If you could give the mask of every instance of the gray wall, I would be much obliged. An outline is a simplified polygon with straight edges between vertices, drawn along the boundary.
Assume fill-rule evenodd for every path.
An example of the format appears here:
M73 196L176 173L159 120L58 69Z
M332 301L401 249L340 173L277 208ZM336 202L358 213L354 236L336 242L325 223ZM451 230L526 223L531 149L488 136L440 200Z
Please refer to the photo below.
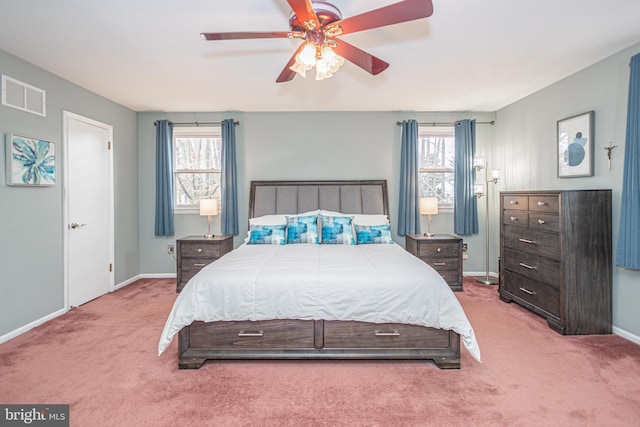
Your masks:
M227 112L219 113L138 113L141 272L149 274L160 273L175 274L175 263L167 253L167 245L184 236L202 234L206 231L206 218L196 215L175 215L175 237L154 237L154 204L155 120L168 119L177 122L206 122L232 118L241 122L236 128L238 168L240 225L243 232L235 238L235 246L239 245L246 236L248 209L248 193L250 180L349 179L384 179L388 180L391 218L394 225L398 210L398 180L400 160L400 127L396 126L397 121L414 118L421 122L443 121L448 122L466 118L475 118L481 121L493 120L494 114L461 112L445 113L389 112L292 112L286 113ZM469 244L470 252L475 252L466 263L465 271L484 271L484 227L482 234L464 238ZM439 233L453 233L453 213L442 213L432 219L432 230ZM490 125L478 125L477 138L477 152L481 154L493 139L494 128ZM220 233L219 217L214 217L212 229L215 235ZM404 245L404 239L398 236L394 227L393 237L396 242ZM492 263L497 271L497 256ZM481 207L481 221L484 221L484 211ZM421 226L426 231L426 218Z
M166 252L166 245L174 243L176 237L204 233L206 220L194 214L176 216L176 236L169 238L154 237L154 198L155 120L166 118L177 122L212 121L233 118L242 122L236 129L237 136L240 224L247 224L249 181L260 179L388 179L392 222L397 218L400 130L395 121L414 118L421 122L448 121L470 118L486 121L496 119L496 126L478 125L477 154L486 156L490 167L503 169L503 179L489 186L490 270L496 272L499 240L498 193L503 190L613 188L614 248L617 242L629 70L629 58L640 50L639 44L494 113L444 112L331 112L260 113L238 112L196 113L135 113L16 58L0 51L0 72L46 90L48 103L46 119L0 105L0 133L14 132L58 142L57 153L62 154L62 110L68 110L114 126L114 154L116 210L116 284L142 274L175 274L175 264ZM21 189L0 185L0 268L3 272L0 282L0 336L63 308L62 223L62 187ZM596 111L595 177L566 179L556 178L556 120L590 110ZM639 273L615 267L613 272L614 322L616 330L640 336L640 318L635 307L640 300ZM480 234L466 238L470 256L463 269L467 272L484 272L486 212L483 199L479 206ZM453 215L445 213L433 218L432 229L439 233L453 233ZM612 170L607 169L604 147L610 140L619 147L614 150ZM0 182L4 183L4 150L0 150ZM219 218L214 218L213 232L220 233ZM402 244L403 240L394 233L394 239ZM242 235L235 239L236 247L242 240Z
M618 240L623 168L630 57L640 51L640 43L584 70L498 111L496 115L496 138L491 147L490 161L501 166L504 172L501 188L505 190L540 189L612 189L613 205L613 248L615 253ZM557 178L556 159L556 120L595 110L595 164L593 177L571 178ZM613 267L613 326L640 337L640 312L637 308L640 297L640 272ZM608 168L605 148L610 141L619 147L613 150L611 171Z
M0 105L0 135L2 140L0 154L0 321L1 336L64 308L63 257L63 191L62 180L63 126L62 111L66 110L114 126L115 223L115 284L139 274L139 245L138 241L136 113L4 52L0 50L0 72L46 91L46 118ZM57 166L58 172L57 183L54 187L38 188L9 187L5 185L6 167L5 136L8 132L48 140L56 143Z

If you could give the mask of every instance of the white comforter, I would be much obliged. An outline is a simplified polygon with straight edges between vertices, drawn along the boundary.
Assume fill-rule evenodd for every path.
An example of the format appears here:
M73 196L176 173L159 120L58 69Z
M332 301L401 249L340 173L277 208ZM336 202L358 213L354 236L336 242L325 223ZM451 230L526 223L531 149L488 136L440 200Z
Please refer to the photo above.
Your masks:
M249 245L245 244L204 268L184 287L176 300L167 320L158 347L159 355L165 350L182 327L189 325L194 321L296 319L352 320L379 323L407 323L455 331L461 335L463 344L474 358L480 361L480 352L474 332L458 300L445 281L436 271L395 244L339 245L292 244L286 245Z

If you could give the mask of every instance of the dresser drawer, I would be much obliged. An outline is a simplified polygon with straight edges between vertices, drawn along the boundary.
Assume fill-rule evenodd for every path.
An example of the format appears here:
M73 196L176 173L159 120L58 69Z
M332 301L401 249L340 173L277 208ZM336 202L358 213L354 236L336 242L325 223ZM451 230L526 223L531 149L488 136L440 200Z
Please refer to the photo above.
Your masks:
M559 260L560 254L560 241L559 234L546 232L510 225L504 225L503 243L506 248L510 248L518 251L550 258L555 260Z
M540 281L557 289L559 288L560 273L558 261L547 258L525 253L518 252L511 249L504 248L504 268L536 281Z
M429 261L423 258L454 258L459 256L460 250L460 246L458 242L452 243L444 242L426 243L423 241L418 245L417 252L418 257L429 263Z
M433 259L421 259L426 263L433 267L437 271L441 272L446 271L450 271L452 270L457 272L460 266L458 258L437 258Z
M527 227L529 222L529 214L527 211L523 211L505 210L503 213L503 223L515 226L523 227Z
M284 348L314 348L314 322L310 320L269 320L267 321L224 321L209 323L204 328L204 322L193 322L190 327L190 347L199 348L215 347L222 348L269 348L273 347Z
M558 215L534 212L530 212L529 217L529 227L532 228L546 231L557 232L559 231L559 217Z
M203 244L195 242L181 242L181 253L183 258L204 258L215 259L220 257L223 253L223 248L218 244Z
M449 338L437 330L416 325L397 324L393 323L374 324L352 321L324 321L324 348L422 348L427 347L422 342L429 342L429 347L449 346Z
M560 299L558 290L539 282L506 271L503 278L503 289L515 296L555 316L560 317Z
M529 210L538 212L559 213L559 199L557 195L529 195Z
M528 210L528 196L524 195L505 195L503 198L503 209L510 210Z

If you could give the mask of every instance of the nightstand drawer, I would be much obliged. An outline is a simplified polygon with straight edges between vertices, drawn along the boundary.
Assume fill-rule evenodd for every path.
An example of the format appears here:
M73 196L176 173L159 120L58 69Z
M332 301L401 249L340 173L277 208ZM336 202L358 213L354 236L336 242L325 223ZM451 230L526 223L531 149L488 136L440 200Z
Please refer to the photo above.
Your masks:
M182 256L184 258L205 258L216 259L223 255L221 245L216 244L188 243L183 242L181 246Z
M417 256L422 259L426 262L431 263L424 258L448 258L457 257L459 253L459 244L457 243L438 242L430 243L421 242L421 243L418 247Z
M456 258L421 258L424 262L428 264L438 271L445 271L452 270L457 271L460 266L459 260Z
M183 270L199 270L219 258L182 258L181 266Z

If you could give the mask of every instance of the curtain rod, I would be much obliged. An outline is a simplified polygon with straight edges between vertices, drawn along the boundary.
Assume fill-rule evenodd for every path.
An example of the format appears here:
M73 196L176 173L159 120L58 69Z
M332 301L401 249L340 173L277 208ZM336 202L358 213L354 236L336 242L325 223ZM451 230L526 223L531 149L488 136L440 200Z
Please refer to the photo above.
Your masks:
M418 123L418 125L423 126L447 126L460 125L461 121L456 121L458 122L434 122L422 123ZM493 121L483 122L476 122L476 124L487 124L494 125L495 121L491 120ZM396 123L397 126L401 126L404 122L398 121Z
M168 122L172 125L179 125L177 126L184 125L206 126L215 125L220 125L223 123L221 122L200 122L197 121L193 122ZM234 125L238 125L241 123L238 121L234 121ZM154 126L157 126L157 121L154 121Z

